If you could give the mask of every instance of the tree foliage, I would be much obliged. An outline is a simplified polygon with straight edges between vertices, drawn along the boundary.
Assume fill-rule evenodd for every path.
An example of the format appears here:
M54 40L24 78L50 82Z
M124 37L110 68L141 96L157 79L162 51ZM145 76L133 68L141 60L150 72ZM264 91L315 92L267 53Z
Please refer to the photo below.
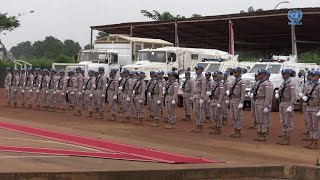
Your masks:
M140 11L144 16L156 21L165 21L182 20L187 18L185 16L177 15L172 15L170 12L166 11L162 13L161 13L155 10L151 10L153 11L151 12L147 10L142 10ZM194 14L190 17L193 18L200 18L203 17L199 14Z
M5 31L11 31L20 26L20 23L16 16L8 16L7 13L0 13L0 34Z
M79 53L78 52L81 48L80 44L78 42L74 42L73 40L68 39L63 42L56 38L51 36L47 36L43 41L37 41L32 44L30 41L22 42L15 46L11 48L11 50L13 54L16 58L29 60L35 58L39 59L44 58L48 59L52 61L64 62L68 62L73 61L73 57L75 53Z
M96 35L96 39L100 39L100 38L110 35L108 33L101 31L99 31L97 37Z
M261 8L255 10L253 7L254 6L250 6L247 10L248 11L241 10L240 13L249 13L256 12L260 12L265 11Z

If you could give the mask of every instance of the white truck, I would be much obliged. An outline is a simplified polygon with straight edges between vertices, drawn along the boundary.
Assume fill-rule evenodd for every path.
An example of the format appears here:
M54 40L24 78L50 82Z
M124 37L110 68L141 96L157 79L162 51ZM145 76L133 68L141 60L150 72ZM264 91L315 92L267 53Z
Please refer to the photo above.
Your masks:
M78 63L53 63L51 67L59 71L61 69L65 70L66 75L69 70L75 70L78 66L82 67L85 71L85 76L88 76L88 71L91 70L97 71L99 66L100 67L104 67L106 72L104 73L109 74L110 70L114 68L115 69L119 69L120 71L120 66L118 62L118 56L117 52L110 50L93 49L91 50L81 50L79 53L78 59Z
M125 65L131 64L133 63L136 58L137 60L138 51L142 49L153 48L159 48L167 46L173 46L173 44L169 42L159 39L143 38L135 37L131 37L127 35L115 34L109 34L111 35L107 36L97 39L94 44L94 49L99 49L110 50L114 51L118 53L118 57L120 68Z
M233 60L238 57L233 56L226 52L218 50L212 49L183 48L177 47L162 47L164 48L150 49L143 49L138 52L137 60L134 64L123 66L123 69L128 69L131 71L142 71L146 73L146 80L150 80L150 71L160 71L160 70L164 71L166 77L168 72L172 70L172 68L176 68L179 75L183 74L187 68L191 68L195 67L197 63L201 62L204 59L214 59Z
M273 92L275 93L276 90L278 90L283 81L281 73L282 69L293 69L296 73L291 77L294 82L295 82L297 91L296 96L297 94L297 101L295 105L295 109L300 109L301 104L299 102L298 92L300 92L302 88L303 83L303 75L304 75L306 71L311 70L317 69L318 67L316 63L299 63L295 62L292 58L287 58L283 57L279 59L277 58L273 58L269 60L260 60L260 62L255 63L255 64L246 74L242 75L242 79L246 81L246 88L247 94L245 100L245 104L250 104L251 99L250 98L248 94L255 82L255 76L254 78L255 72L256 74L259 69L266 69L270 71L270 80L273 84ZM271 109L273 112L278 111L279 107L279 105L277 101L273 95L272 106L271 104ZM280 56L276 56L274 57L278 57Z

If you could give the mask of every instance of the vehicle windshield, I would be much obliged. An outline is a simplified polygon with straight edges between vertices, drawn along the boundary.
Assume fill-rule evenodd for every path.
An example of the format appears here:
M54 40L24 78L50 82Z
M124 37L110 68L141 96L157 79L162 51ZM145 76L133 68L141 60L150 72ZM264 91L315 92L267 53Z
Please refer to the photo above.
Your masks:
M258 71L258 70L262 69L266 69L267 65L265 64L256 64L256 66L255 64L249 72L250 73L257 73Z
M281 66L282 65L269 65L267 69L271 74L278 74L280 72Z
M218 64L210 64L207 70L205 71L209 71L214 72L218 71L220 67L220 63L216 63Z
M165 63L166 61L166 52L156 51L153 51L149 52L139 52L138 55L138 61L150 60L148 61L152 62L160 62Z
M196 66L200 65L203 66L204 70L206 70L206 69L209 64L210 63L198 63ZM195 68L192 70L195 71Z
M101 58L101 56L105 56L105 52L81 52L79 58L78 57L78 62L87 61L91 61L96 60L96 61L100 60L104 61L104 59L99 59L99 55Z

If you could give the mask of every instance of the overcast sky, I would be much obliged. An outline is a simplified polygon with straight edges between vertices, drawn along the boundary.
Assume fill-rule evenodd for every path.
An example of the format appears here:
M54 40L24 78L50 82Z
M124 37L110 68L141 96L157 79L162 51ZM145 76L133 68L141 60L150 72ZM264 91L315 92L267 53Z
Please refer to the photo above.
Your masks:
M160 12L168 11L175 15L178 14L188 17L195 13L200 14L204 16L209 15L215 15L237 13L241 10L245 10L252 5L255 9L260 8L267 10L273 9L281 0L111 0L21 0L0 0L0 12L15 16L19 13L29 12L31 10L36 11L32 14L29 14L19 17L22 26L11 32L7 32L6 35L1 34L0 37L7 49L9 49L19 43L28 40L32 42L39 40L43 40L46 36L53 36L61 40L70 39L79 42L82 47L90 42L90 30L89 26L129 22L144 21L149 20L140 13L140 9L152 10L156 10ZM289 0L291 3L279 5L277 9L285 8L304 7L320 7L320 0Z

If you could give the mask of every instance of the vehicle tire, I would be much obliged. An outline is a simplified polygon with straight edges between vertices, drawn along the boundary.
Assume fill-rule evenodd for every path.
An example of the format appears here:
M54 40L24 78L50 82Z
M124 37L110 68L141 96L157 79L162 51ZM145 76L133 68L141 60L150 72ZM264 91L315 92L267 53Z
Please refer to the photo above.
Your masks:
M178 105L177 103L178 107L183 107L183 97L182 96L178 96Z
M271 111L274 112L279 112L279 102L278 101L274 96L273 94L272 104L271 107Z

